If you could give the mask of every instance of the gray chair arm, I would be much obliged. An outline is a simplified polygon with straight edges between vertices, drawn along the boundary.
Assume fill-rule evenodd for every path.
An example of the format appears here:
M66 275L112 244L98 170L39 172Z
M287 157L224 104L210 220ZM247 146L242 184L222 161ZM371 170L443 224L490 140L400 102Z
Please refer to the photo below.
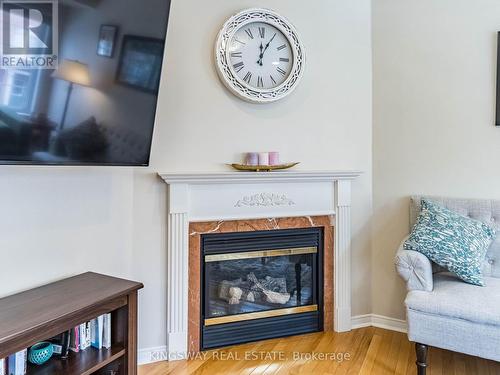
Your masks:
M429 291L433 291L433 270L431 261L424 255L416 251L406 250L403 248L404 240L399 248L395 258L395 264L398 274L405 280L407 289L409 291L416 290Z

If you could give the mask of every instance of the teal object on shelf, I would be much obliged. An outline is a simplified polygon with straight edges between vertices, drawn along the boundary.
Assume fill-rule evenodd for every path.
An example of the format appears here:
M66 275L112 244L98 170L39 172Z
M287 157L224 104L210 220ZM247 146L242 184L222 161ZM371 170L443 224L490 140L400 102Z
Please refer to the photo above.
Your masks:
M52 343L48 342L41 342L32 346L29 351L28 356L28 360L32 363L36 365L41 365L48 361L52 357L53 353L53 348Z

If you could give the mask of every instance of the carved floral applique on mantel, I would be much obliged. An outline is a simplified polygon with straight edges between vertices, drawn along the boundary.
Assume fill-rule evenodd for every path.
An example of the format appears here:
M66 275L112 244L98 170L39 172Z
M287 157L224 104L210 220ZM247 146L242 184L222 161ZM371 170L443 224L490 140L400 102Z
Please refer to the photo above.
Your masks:
M290 206L295 205L295 202L283 194L281 195L273 193L262 193L244 197L235 204L235 207L241 207L245 206L249 207L262 206L268 207L269 206Z

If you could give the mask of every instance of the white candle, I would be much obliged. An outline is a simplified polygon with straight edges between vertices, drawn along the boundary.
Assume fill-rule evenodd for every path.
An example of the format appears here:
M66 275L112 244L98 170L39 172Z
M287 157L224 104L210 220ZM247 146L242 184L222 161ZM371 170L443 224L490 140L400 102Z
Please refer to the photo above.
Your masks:
M258 154L259 165L264 166L268 166L269 164L269 153L267 152L262 152Z

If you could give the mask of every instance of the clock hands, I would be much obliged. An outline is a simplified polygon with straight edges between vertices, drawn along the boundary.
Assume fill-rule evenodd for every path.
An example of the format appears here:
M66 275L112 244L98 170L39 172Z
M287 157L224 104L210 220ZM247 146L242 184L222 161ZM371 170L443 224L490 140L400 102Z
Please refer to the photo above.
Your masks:
M260 49L259 60L257 61L257 65L258 64L262 65L261 60L261 59L263 55L264 46L263 45L261 41L259 48Z
M265 53L268 48L275 37L276 36L276 32L271 39L268 42L264 48L263 50L262 47L262 41L260 47L261 52L259 56L259 60L257 61L257 65L258 63L261 67L263 64L263 62L262 61Z
M268 48L271 43L275 37L276 36L276 32L266 45L264 50L263 53L265 53L265 52Z

